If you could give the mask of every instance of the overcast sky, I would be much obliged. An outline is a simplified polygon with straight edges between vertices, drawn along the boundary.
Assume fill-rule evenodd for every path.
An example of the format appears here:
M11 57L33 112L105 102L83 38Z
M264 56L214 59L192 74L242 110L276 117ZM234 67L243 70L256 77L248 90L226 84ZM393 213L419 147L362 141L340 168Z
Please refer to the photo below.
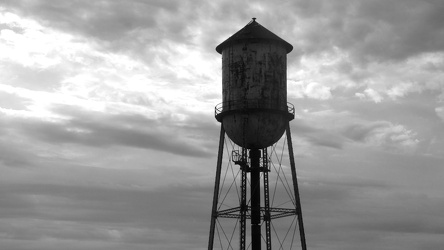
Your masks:
M221 101L221 56L215 50L216 46L256 17L258 22L293 45L294 49L288 56L288 100L296 106L296 117L291 124L308 248L312 250L393 250L442 249L444 238L444 2L440 0L340 0L237 1L173 0L45 0L1 0L0 5L0 248L10 250L122 250L157 249L162 250L205 249L207 245L220 124L214 118L214 106Z

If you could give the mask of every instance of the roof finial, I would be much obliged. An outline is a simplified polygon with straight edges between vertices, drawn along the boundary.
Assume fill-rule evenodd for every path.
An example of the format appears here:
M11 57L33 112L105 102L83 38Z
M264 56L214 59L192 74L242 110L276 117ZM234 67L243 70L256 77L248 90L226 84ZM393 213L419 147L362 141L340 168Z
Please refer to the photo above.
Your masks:
M254 23L256 19L255 17L252 18L253 20Z

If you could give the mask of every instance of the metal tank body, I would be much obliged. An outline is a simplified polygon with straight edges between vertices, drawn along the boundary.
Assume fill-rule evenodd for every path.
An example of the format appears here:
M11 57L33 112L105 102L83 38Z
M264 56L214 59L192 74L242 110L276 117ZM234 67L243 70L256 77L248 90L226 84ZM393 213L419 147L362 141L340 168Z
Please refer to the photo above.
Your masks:
M260 149L270 146L280 139L284 132L289 120L293 119L294 115L292 106L287 104L286 67L286 55L292 50L292 46L262 26L253 19L249 24L215 48L222 56L222 92L223 102L216 107L216 119L222 123L227 134L233 142L242 147Z

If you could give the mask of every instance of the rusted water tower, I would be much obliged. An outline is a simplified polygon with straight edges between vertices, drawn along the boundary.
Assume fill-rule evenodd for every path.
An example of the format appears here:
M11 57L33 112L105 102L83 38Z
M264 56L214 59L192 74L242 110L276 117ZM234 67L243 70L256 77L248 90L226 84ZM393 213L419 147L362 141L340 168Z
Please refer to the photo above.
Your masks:
M214 245L215 227L219 218L234 218L239 220L239 242L240 250L250 249L255 250L260 250L264 241L267 250L272 249L271 220L288 216L296 216L298 225L302 249L306 250L305 236L293 152L289 122L294 119L294 107L287 102L286 66L288 53L292 51L293 46L262 26L254 18L250 23L216 47L216 51L222 55L222 94L223 102L215 107L215 117L221 124L221 128L212 213L210 229L209 250L213 250ZM270 205L270 200L268 175L270 171L267 149L279 140L286 131L288 153L290 164L294 196L292 208L275 208ZM225 210L218 206L220 199L221 172L225 135L242 149L232 153L230 159L234 163L240 166L239 197L239 205ZM250 219L250 227L247 231L247 219ZM246 242L247 238L251 240L250 244ZM260 187L263 179L263 188Z

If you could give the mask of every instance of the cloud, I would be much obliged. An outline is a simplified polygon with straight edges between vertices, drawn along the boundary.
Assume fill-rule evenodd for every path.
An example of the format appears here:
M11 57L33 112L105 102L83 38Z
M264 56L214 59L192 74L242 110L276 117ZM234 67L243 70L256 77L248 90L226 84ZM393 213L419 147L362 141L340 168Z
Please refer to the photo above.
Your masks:
M375 0L362 2L350 1L332 2L320 0L307 2L302 0L293 2L286 8L294 10L298 14L293 16L293 23L281 29L290 32L289 40L295 47L295 51L289 54L289 78L297 82L316 82L329 89L333 95L344 94L337 90L343 88L356 91L351 95L377 102L382 102L399 98L423 91L434 90L442 91L442 71L438 70L437 65L441 65L443 48L441 41L444 35L443 20L437 14L444 6L438 1L429 1L421 3L414 1L385 1ZM297 97L303 96L304 88L297 86ZM293 95L295 87L289 84L289 93ZM349 95L339 97L352 98Z
M68 30L106 39L117 39L124 36L125 32L130 31L139 27L143 24L149 27L154 27L156 23L155 17L159 16L160 12L156 14L155 10L162 9L169 11L174 11L178 6L176 2L171 2L165 3L161 1L154 1L146 2L134 1L128 5L128 4L122 1L104 2L99 3L82 1L78 2L63 2L51 3L44 1L36 1L31 4L24 1L8 1L4 3L15 9L19 10L25 15L29 15L38 20L48 23L57 28Z
M323 86L318 83L314 82L312 82L307 85L305 90L304 93L307 97L323 100L330 99L331 97L330 87Z
M358 224L360 223L352 224L352 227L381 232L383 232L417 234L443 234L444 228L440 222L439 215L439 211L438 207L442 206L443 200L430 197L424 194L415 194L398 191L389 191L389 192L378 194L391 202L384 205L379 204L375 206L375 209L386 209L395 206L400 206L402 207L401 211L394 212L393 210L384 215L382 218L371 220L373 221L367 220L366 223ZM421 214L417 213L422 210L427 212ZM417 214L417 216L412 217L408 214Z
M412 131L407 129L401 125L395 125L389 122L383 121L379 122L375 122L366 124L354 124L346 127L343 133L346 137L354 141L366 143L373 146L380 146L392 150L399 151L410 151L415 150L418 145L419 140L415 138L416 134Z
M194 220L199 214L194 211L202 212L208 207L197 206L206 199L202 187L189 187L170 189L149 190L127 187L100 185L83 185L53 184L50 179L48 183L36 184L30 183L23 185L16 184L2 185L0 193L2 204L1 218L3 222L14 220L8 227L0 226L0 230L7 235L6 240L14 240L16 244L22 245L28 241L32 241L37 246L42 245L49 238L58 243L66 242L68 249L75 249L74 245L79 241L87 244L83 247L94 245L107 247L107 241L116 244L151 246L161 245L169 241L165 235L171 236L175 235L176 240L171 242L183 242L183 244L192 244L185 238L203 238L194 236L206 232L200 222ZM184 210L182 204L191 209ZM169 220L173 216L177 219ZM28 218L39 218L32 220Z
M0 14L0 24L7 26L0 31L0 44L1 58L5 60L10 60L27 68L45 69L53 67L56 65L60 64L61 58L69 53L73 49L72 47L68 49L65 43L69 42L71 37L66 34L55 32L53 30L47 29L32 19L22 18L15 14L8 12ZM64 52L63 48L67 49ZM73 46L72 42L70 45Z
M383 99L383 97L376 91L370 88L367 89L363 92L365 93L356 93L355 95L360 98L364 98L366 97L372 100L376 103L378 103L382 101Z
M36 163L32 160L36 160L37 157L33 154L33 152L19 147L21 146L4 139L5 136L0 136L0 146L2 149L0 152L0 165L4 166L13 167L17 167L32 166Z
M0 89L0 108L13 109L17 110L20 109L24 109L26 106L26 99L20 98L15 95L10 93L4 92Z
M337 149L341 149L343 145L344 141L340 135L336 134L334 130L326 128L322 128L313 126L311 126L307 123L302 120L304 119L297 119L291 123L291 128L292 130L298 138L302 138L307 141L310 145L314 146L318 146Z
M313 51L318 51L320 47L328 49L330 45L341 48L345 48L352 53L352 57L362 60L402 60L423 53L433 51L442 51L444 47L439 42L443 37L443 25L444 21L439 14L444 7L441 1L428 1L422 4L415 1L390 1L374 0L362 2L343 1L339 4L326 1L313 1L309 4L305 1L296 1L295 3L300 13L309 18L310 22L314 24L309 31L312 36L310 40L316 43L310 45ZM318 16L325 16L326 18L315 19ZM327 32L315 32L322 29Z
M183 129L169 118L157 120L153 120L137 114L119 114L111 115L100 112L88 111L64 106L55 108L56 113L69 118L53 120L42 120L39 118L18 118L10 119L8 123L14 133L48 143L63 144L78 144L86 146L98 147L121 146L158 150L180 155L200 157L207 157L211 154L200 144L204 137L199 140L190 140L189 135L186 131L188 129ZM159 127L159 123L165 124ZM201 127L202 123L196 125Z
M412 83L402 83L393 87L387 91L387 95L394 99L404 96L414 88Z
M66 249L199 249L206 245L219 127L213 116L214 105L221 101L220 55L214 51L215 46L244 26L252 18L295 46L288 56L288 99L295 104L296 118L291 124L308 243L314 248L339 250L387 248L439 249L442 245L440 220L443 142L443 32L442 1L380 0L358 1L299 0L293 1L160 1L41 1L3 0L0 9L0 170L0 222L1 249L49 249L62 245Z
M439 107L435 108L435 111L438 117L444 122L444 106Z

